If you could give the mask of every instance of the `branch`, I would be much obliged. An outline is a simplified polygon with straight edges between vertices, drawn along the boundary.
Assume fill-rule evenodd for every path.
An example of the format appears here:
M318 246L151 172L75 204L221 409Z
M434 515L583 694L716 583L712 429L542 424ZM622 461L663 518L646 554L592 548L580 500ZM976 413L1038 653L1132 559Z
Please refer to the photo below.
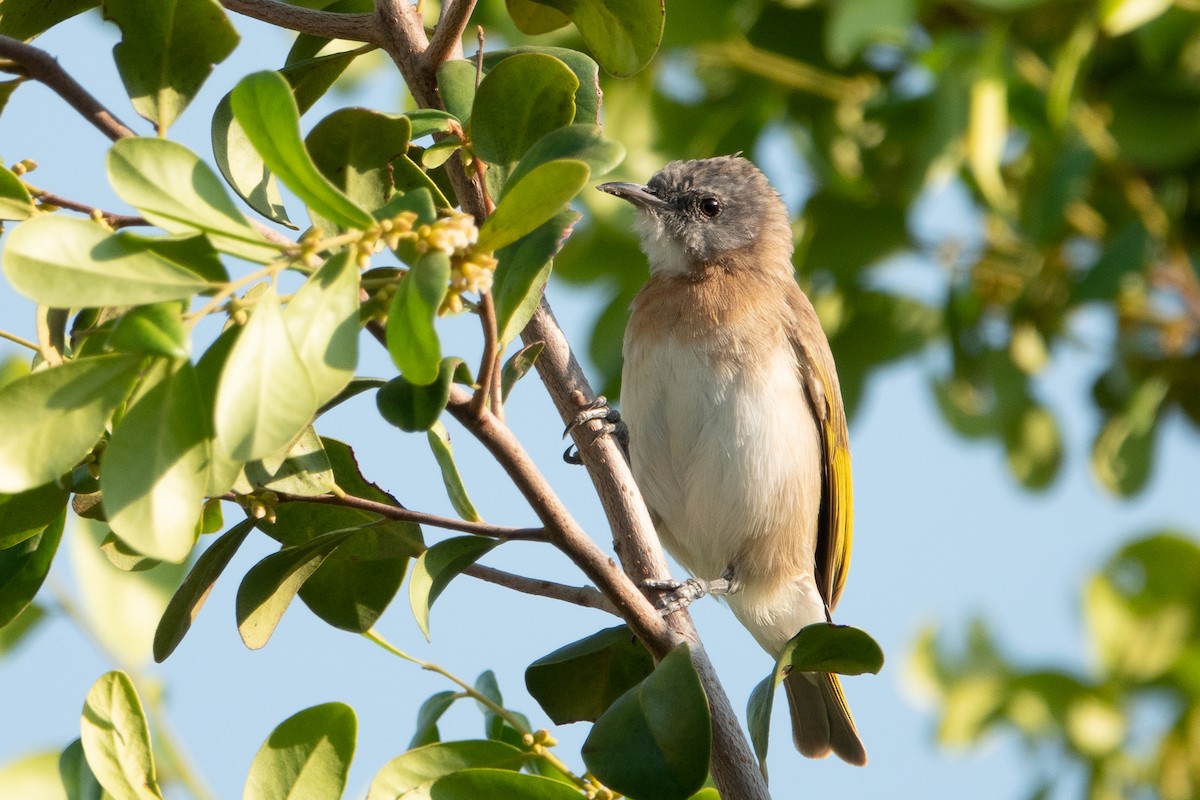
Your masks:
M586 607L598 609L616 615L618 609L600 592L592 586L575 587L544 580L517 575L477 564L464 568L463 573L473 577L531 595L542 596Z
M334 38L380 45L382 41L374 14L368 13L336 13L295 6L276 0L219 0L226 9L275 26L323 38Z
M462 57L461 40L471 14L476 4L475 0L444 0L437 25L424 56L426 63L436 71L437 67L448 60Z
M0 35L0 58L8 59L20 67L20 72L30 78L38 81L54 91L93 125L113 141L136 135L63 69L56 59L45 51L8 36Z
M411 522L493 538L508 540L547 541L546 531L541 528L515 528L455 519L413 510L400 506L349 495L325 495L308 497L284 494L279 494L280 502L300 502L339 506L372 512L394 520ZM222 499L236 500L231 494Z
M67 209L87 214L91 216L99 215L105 223L114 229L136 226L146 226L152 224L142 216L123 215L110 212L56 195L50 192L29 187L33 198L44 204Z

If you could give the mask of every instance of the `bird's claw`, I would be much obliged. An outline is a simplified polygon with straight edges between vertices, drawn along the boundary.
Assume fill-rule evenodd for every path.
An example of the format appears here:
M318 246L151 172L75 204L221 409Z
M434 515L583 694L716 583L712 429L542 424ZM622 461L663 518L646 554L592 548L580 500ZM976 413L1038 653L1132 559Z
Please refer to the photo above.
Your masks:
M628 430L621 418L619 411L609 405L605 397L601 395L582 408L580 412L564 429L563 438L565 438L576 429L594 420L601 420L603 424L592 440L593 443L602 437L616 434L618 442L626 453L628 448ZM563 460L569 464L578 465L583 463L578 449L573 443L563 452Z
M643 587L661 592L657 601L657 606L661 613L665 616L687 608L690 604L706 595L725 596L737 591L739 585L732 577L722 577L710 581L693 577L683 581L671 580L647 580L642 582Z

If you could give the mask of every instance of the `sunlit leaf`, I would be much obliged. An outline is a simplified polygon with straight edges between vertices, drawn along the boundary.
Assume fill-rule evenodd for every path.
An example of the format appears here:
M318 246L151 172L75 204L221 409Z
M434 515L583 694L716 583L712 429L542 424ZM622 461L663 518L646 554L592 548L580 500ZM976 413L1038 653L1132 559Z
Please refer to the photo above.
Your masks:
M550 274L552 261L580 217L579 213L568 210L559 213L530 233L496 252L498 263L491 292L495 301L498 335L500 343L507 344L518 337L541 302L545 286Z
M37 212L29 192L22 181L9 169L0 164L0 220L24 220Z
M108 338L108 347L114 351L159 356L175 359L185 359L190 356L191 340L182 318L183 308L179 301L134 307L120 317Z
M595 721L620 697L650 675L654 669L653 658L627 627L622 625L607 629L565 646L535 661L525 670L526 688L556 725L582 720Z
M65 506L68 498L68 491L56 483L48 483L42 486L13 495L0 495L0 550L4 550L33 536L55 519Z
M499 544L498 540L477 536L463 536L445 540L432 546L421 555L413 569L409 582L409 597L415 619L425 636L429 638L429 612L432 605L453 578Z
M343 793L357 738L357 720L352 708L342 703L331 702L306 709L290 717L275 728L259 750L251 765L243 796L245 800L287 800L304 797L319 798L339 798Z
M575 24L588 47L605 70L618 77L627 77L641 70L656 53L662 36L664 23L664 5L658 0L543 0L544 4L558 9Z
M388 762L375 777L370 786L368 800L393 800L402 796L407 800L430 800L430 786L438 779L465 769L480 768L519 769L529 758L525 753L506 743L492 740L460 741L431 744L409 750Z
M441 344L433 324L448 289L450 274L450 262L448 257L440 251L432 251L419 259L399 282L388 315L387 346L394 362L408 381L416 385L427 385L437 379L441 358Z
M489 216L480 230L477 247L482 250L496 250L512 243L536 229L556 214L587 184L590 174L588 166L582 161L564 159L544 163L534 168L509 187L493 213Z
M438 464L451 504L460 517L469 521L480 521L480 517L469 497L455 461L449 435L444 426L439 422L435 422L428 431L427 436L430 447Z
M482 797L497 797L520 798L524 800L574 800L580 796L575 787L551 778L492 768L468 768L449 774L437 780L430 789L430 796L436 800L475 800Z
M83 710L81 741L88 763L99 782L111 795L122 800L161 800L162 796L158 786L147 721L141 701L131 680L123 671L113 671L102 676L89 691Z
M329 259L292 297L283 312L283 319L313 387L317 404L322 404L336 396L352 378L358 362L359 308L359 273L351 251L346 250Z

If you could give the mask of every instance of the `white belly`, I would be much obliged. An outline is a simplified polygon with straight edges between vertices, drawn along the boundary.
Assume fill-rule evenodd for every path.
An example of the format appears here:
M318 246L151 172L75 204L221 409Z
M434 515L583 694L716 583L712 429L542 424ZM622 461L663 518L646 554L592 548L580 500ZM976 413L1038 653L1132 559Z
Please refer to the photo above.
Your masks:
M803 625L824 620L824 606L813 580L815 532L821 497L821 445L791 348L784 345L758 363L720 366L704 352L667 338L649 346L626 345L621 411L629 427L633 473L651 511L659 519L659 535L669 552L692 574L711 581L731 567L743 588L728 599L731 608L767 650L774 652Z

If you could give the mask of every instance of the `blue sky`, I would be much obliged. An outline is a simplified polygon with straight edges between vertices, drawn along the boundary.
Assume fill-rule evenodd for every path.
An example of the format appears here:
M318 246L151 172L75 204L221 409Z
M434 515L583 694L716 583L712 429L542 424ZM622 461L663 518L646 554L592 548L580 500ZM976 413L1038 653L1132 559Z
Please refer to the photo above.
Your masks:
M792 751L780 702L769 762L775 796L892 796L931 797L1016 798L1028 793L1033 776L1022 752L1009 740L997 739L979 751L951 756L932 747L934 720L907 676L906 657L917 631L932 623L957 634L976 613L986 616L1008 651L1031 663L1084 665L1086 659L1078 597L1082 581L1124 538L1165 525L1200 532L1193 496L1200 455L1195 434L1176 418L1166 423L1151 486L1133 503L1110 498L1091 478L1088 461L1096 420L1086 396L1112 335L1109 321L1094 312L1074 321L1079 346L1055 354L1038 387L1065 429L1066 465L1053 490L1032 497L1014 485L997 445L965 443L947 434L931 400L927 376L940 365L937 352L882 371L873 379L852 430L857 524L853 566L837 619L868 630L881 642L889 660L881 676L847 679L846 691L872 761L865 769L805 760ZM290 610L265 650L248 652L237 637L232 606L238 577L274 548L265 536L252 537L227 570L192 631L168 662L147 672L163 683L174 728L218 797L237 797L255 752L272 727L297 710L334 699L350 703L360 715L359 744L347 797L363 796L373 773L408 744L419 703L448 684L380 651L364 639L323 626L300 603ZM614 622L608 615L516 594L463 577L450 586L432 612L433 644L426 644L409 613L403 590L378 627L394 644L471 679L487 668L495 671L508 703L541 726L549 723L523 689L523 671L529 661ZM111 666L73 625L58 618L0 665L0 763L35 750L61 748L78 735L79 712L89 686ZM41 164L30 181L52 191L118 211L123 209L103 180L106 140L47 90L31 84L18 91L0 120L0 157L7 163L30 157ZM423 437L405 435L378 419L370 396L362 396L322 420L320 432L352 443L366 474L413 508L452 515ZM583 525L603 547L609 544L604 518L585 472L561 463L561 426L536 376L519 386L509 406L510 422ZM110 58L117 31L89 13L38 41L136 131L151 133L126 100ZM244 39L171 133L209 160L208 117L217 100L246 71L280 66L290 43L287 35L236 19ZM696 622L735 707L742 709L751 689L770 669L770 662L720 603L706 599L694 608ZM449 426L472 499L489 522L521 526L535 521L505 477L459 429ZM490 565L569 583L583 583L583 575L545 544L511 543L486 558ZM552 282L549 297L572 342L584 343L601 298ZM0 284L0 328L33 337L33 305ZM381 72L352 102L390 111L398 108L400 81ZM447 716L444 739L482 736L481 716L462 703ZM474 359L478 348L471 319L445 323L446 347ZM557 728L563 758L575 766L586 725ZM394 372L384 353L367 347L359 372L388 377ZM894 276L903 287L922 292L922 266L909 264ZM335 96L319 103L303 120L307 127L346 100ZM71 586L65 548L54 568L57 583ZM0 355L16 351L0 342Z

